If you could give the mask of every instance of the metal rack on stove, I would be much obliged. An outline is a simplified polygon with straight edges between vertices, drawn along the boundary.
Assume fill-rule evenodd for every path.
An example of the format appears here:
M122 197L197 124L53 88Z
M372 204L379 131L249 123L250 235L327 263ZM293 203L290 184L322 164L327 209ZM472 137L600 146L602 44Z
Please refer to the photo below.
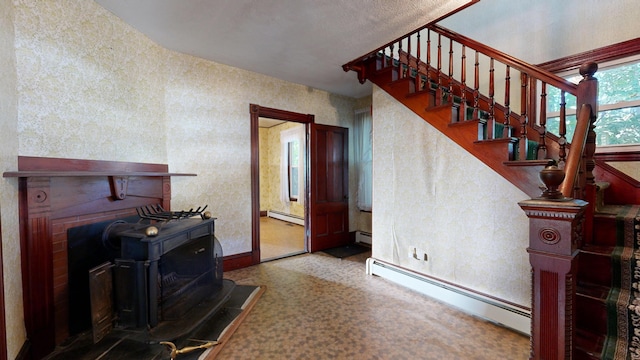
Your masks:
M180 211L167 211L163 209L161 205L157 204L158 205L149 205L142 207L136 208L137 213L140 218L143 219L167 222L173 220L178 220L195 216L200 216L202 219L206 219L205 211L207 207L206 204L203 208L199 207L195 210L191 209L187 211L184 210Z

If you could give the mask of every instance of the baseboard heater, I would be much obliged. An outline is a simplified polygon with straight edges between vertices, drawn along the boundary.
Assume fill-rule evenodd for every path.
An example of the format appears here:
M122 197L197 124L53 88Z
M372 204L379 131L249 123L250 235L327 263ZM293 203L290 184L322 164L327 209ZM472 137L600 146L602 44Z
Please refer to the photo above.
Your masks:
M372 245L372 234L370 233L365 232L361 231L356 231L355 236L355 241L358 243L363 243L367 244Z
M442 282L434 278L422 275L370 257L366 264L366 274L379 276L445 303L467 313L515 330L526 335L530 335L531 329L531 313L528 309L515 306L450 284Z
M269 210L267 213L267 216L276 219L293 223L304 226L304 218L290 214L283 213Z

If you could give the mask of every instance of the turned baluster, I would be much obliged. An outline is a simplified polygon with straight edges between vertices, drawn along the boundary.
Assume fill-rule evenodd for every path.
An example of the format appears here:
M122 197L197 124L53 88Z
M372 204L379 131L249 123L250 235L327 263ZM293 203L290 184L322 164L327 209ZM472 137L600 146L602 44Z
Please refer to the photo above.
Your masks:
M494 125L495 117L494 108L495 104L494 93L494 59L490 57L489 82L489 117L486 124L487 128L487 139L494 139Z
M442 84L441 77L442 61L441 38L441 34L438 34L437 57L437 78L436 101L436 105L441 105L442 103Z
M520 132L519 151L519 155L525 159L527 159L528 151L528 128L527 130L528 122L527 104L528 86L528 75L524 73L520 73L521 87L521 109L520 120L521 128Z
M511 136L510 123L510 112L511 114L510 105L510 66L508 65L506 66L505 81L505 97L504 102L505 108L504 112L503 133L501 137L506 138Z
M386 68L387 66L387 61L386 48L385 46L382 50L382 56L383 54L382 63L382 68Z
M404 71L403 77L410 77L411 75L411 63L410 59L411 53L411 35L408 35L407 40L407 51L405 55L406 63L406 68Z
M560 138L558 140L559 146L560 144L559 151L559 167L564 168L566 160L566 142L567 144L566 135L566 108L565 91L562 89L561 94L560 110L559 123L559 134Z
M462 45L461 56L461 78L460 93L461 95L459 115L459 121L463 121L466 120L466 110L467 106L466 101L466 91L467 93L466 86L466 49L465 45Z
M427 33L427 49L426 70L426 81L425 86L429 91L431 88L430 70L431 68L431 44L430 35L430 31L428 28Z
M401 39L398 43L398 79L400 79L404 77L404 67L402 51L402 41Z
M479 117L479 112L478 114L479 106L479 52L475 50L474 78L474 104L473 119L478 119Z
M539 119L540 133L540 143L538 149L538 159L547 159L546 135L547 131L546 127L547 115L547 95L546 90L547 84L543 81L541 85L540 106L540 115Z
M454 55L453 48L453 41L454 40L450 39L449 50L449 74L448 72L449 77L448 82L449 80L448 93L449 91L448 97L448 101L452 106L454 101L453 86L453 53Z
M421 77L422 79L421 70L421 58L420 60L421 54L420 33L419 31L417 34L416 65L416 70L415 85L416 92L421 90L422 88Z
M389 58L390 63L389 65L391 68L391 73L392 79L390 80L393 80L394 74L393 67L395 66L393 57L394 51L394 44L391 44L390 47L390 60Z

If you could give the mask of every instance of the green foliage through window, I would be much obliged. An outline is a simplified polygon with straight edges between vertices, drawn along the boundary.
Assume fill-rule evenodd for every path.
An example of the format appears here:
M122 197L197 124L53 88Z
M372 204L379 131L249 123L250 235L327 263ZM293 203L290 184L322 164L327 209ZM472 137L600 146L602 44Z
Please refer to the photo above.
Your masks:
M600 70L594 75L598 80L598 103L599 111L596 123L596 142L597 146L640 144L640 60L608 67ZM548 110L547 131L558 135L559 129L559 116L561 97L560 91L555 88L547 89L547 106ZM576 109L576 100L574 96L566 95L567 131L566 138L571 141L576 123L575 113ZM581 76L572 75L565 78L575 83L580 82Z

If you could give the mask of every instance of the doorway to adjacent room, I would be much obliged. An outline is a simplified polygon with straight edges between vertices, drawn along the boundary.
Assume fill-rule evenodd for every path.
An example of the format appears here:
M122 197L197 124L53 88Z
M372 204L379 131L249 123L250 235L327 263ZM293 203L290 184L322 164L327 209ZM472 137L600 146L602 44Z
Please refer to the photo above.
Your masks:
M259 117L259 153L260 195L259 199L260 207L260 233L259 242L261 262L273 260L306 252L305 241L305 225L306 209L304 200L306 196L306 168L305 164L307 157L306 124L293 121L288 121L264 117Z

